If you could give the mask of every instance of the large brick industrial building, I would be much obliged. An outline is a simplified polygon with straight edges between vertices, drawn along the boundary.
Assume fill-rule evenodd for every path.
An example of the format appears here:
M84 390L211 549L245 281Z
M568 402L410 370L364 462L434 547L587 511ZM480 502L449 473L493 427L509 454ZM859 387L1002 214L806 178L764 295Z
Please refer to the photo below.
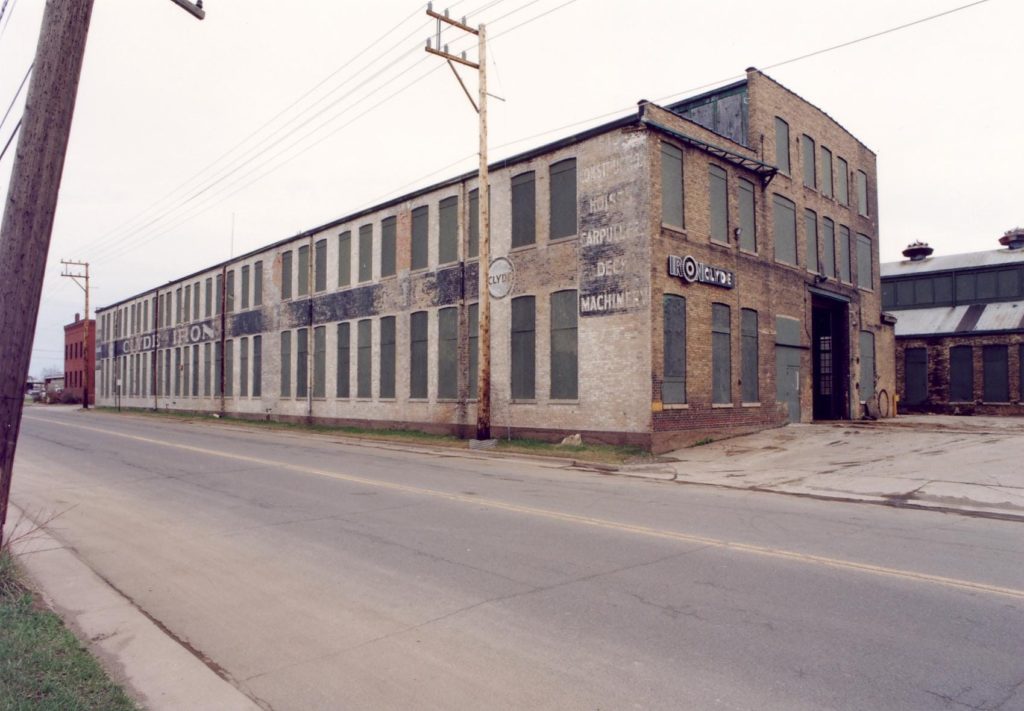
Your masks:
M1003 248L964 254L933 256L933 249L922 243L911 244L903 253L908 259L882 265L883 306L896 317L896 358L901 410L953 414L993 414L1024 415L1024 230L1017 228L999 238Z
M829 116L753 68L743 81L666 107L642 101L634 114L499 162L491 168L491 273L501 289L492 301L492 432L497 435L554 437L579 432L587 439L634 443L660 451L721 431L751 430L796 421L860 417L867 402L886 413L895 382L892 327L881 318L875 155ZM475 420L478 300L478 196L474 171L216 265L100 310L99 401L127 406L222 412L236 416L406 427L471 434Z
M92 319L83 319L76 312L74 321L64 326L64 380L64 392L70 394L77 402L85 402L85 398L88 393L88 404L94 404L96 399L94 384L96 333L96 321Z

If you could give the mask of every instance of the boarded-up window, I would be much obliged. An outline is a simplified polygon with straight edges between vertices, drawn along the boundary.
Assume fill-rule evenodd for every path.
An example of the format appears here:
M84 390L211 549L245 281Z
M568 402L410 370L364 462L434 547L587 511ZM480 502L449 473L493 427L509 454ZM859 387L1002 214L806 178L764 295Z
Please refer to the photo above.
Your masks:
M282 266L281 283L281 299L287 299L292 298L293 253L290 250L282 253L281 266Z
M410 398L424 399L428 397L428 313L424 311L412 313L410 317Z
M803 172L803 181L805 186L813 189L817 187L816 176L815 142L812 138L806 135L802 135L801 140Z
M327 261L327 243L326 239L320 239L315 244L314 277L314 290L318 292L326 289Z
M411 245L411 269L425 269L428 265L429 229L429 208L425 205L412 210Z
M905 390L904 397L908 405L920 405L928 399L927 356L927 348L907 348L904 352L904 378Z
M181 371L182 367L181 360L181 348L174 348L174 394L176 397L181 396ZM126 384L121 387L126 388L127 384Z
M254 264L253 287L253 306L259 306L262 304L263 272L263 261L258 261Z
M795 206L793 202L778 194L773 194L773 220L775 251L775 259L780 262L796 265L797 261Z
M841 157L837 157L837 184L836 197L840 205L849 206L849 170L847 161Z
M191 285L185 285L184 291L183 321L190 321L191 302L190 298L191 292ZM140 319L137 317L141 316L141 307L137 309L136 305L132 305L132 311L133 315L132 324L132 332L136 334L139 330L138 325Z
M298 247L297 254L297 267L298 271L297 278L297 296L303 296L309 294L309 286L310 252L308 244Z
M479 201L479 189L474 189L469 192L468 203L468 235L467 258L474 258L479 256L480 224Z
M307 397L308 393L309 370L308 366L309 340L308 328L299 328L296 333L296 380L295 385L296 397L301 398Z
M513 399L533 399L535 395L535 296L521 296L511 300L511 393Z
M324 326L314 327L313 336L313 397L318 398L325 398L326 361L326 331Z
M442 399L455 399L458 395L458 310L454 306L438 310L438 351L437 374L437 398Z
M479 303L473 303L468 306L467 326L468 330L469 364L468 381L469 398L476 398L478 391L479 367Z
M371 336L372 324L370 319L359 320L357 327L357 398L371 398L371 363L372 351Z
M741 309L741 377L742 401L749 403L759 402L759 362L758 339L758 312L750 309Z
M731 312L730 307L724 304L714 303L712 307L712 399L714 403L722 404L731 402Z
M663 297L663 369L662 402L669 404L686 403L686 303L684 297L668 294Z
M193 319L198 320L200 316L200 283L196 282L193 286ZM148 329L148 303L145 311L146 327Z
M535 175L533 170L513 177L511 181L512 222L511 237L511 247L515 248L535 243Z
M775 145L776 165L781 172L787 175L791 173L789 146L789 125L781 118L775 116Z
M262 391L262 336L258 335L252 337L252 397L261 397Z
M807 259L806 266L809 271L815 272L819 271L818 239L817 230L817 215L813 210L805 209L805 229L806 255Z
M862 171L858 170L856 176L857 193L858 203L858 214L865 216L869 215L868 208L868 196L867 175Z
M233 340L228 339L225 343L224 360L224 394L229 397L233 397L234 391L234 345Z
M249 308L250 292L250 267L246 265L241 268L241 308L245 309ZM198 305L198 290L196 293L196 301Z
M242 337L239 341L239 357L240 361L239 380L239 395L247 398L249 390L249 341L247 337Z
M577 231L577 181L576 158L569 158L553 164L550 168L550 224L549 239L558 239L575 235Z
M212 390L211 385L212 381L211 364L211 343L203 343L203 392L204 396L209 397ZM161 362L158 357L158 371ZM160 386L160 379L158 375L158 389ZM162 392L159 394L166 394Z
M822 219L822 245L823 249L821 261L821 272L826 276L834 279L836 275L835 244L835 225L833 221L827 217Z
M341 398L350 398L350 357L351 343L350 324L346 322L337 324L337 352L336 375L336 397Z
M868 236L857 233L857 287L870 290L873 286L873 274L872 245L871 240Z
M728 243L728 225L727 176L726 171L715 165L710 165L709 170L709 185L710 237L713 242Z
M1004 403L1009 401L1008 356L1008 347L1004 345L985 345L983 349L983 398L985 402Z
M395 398L396 368L396 319L393 315L380 318L379 377L380 381L379 398Z
M199 380L200 372L199 368L200 354L200 346L197 344L192 346L192 397L198 397L199 393ZM141 384L142 396L146 396L146 366L149 358L144 358L142 362L143 370L143 379Z
M171 349L167 349L165 352L164 377L164 384L163 393L166 397L171 395ZM220 356L220 343L216 342L216 362L219 370ZM216 395L220 395L220 383L219 378L216 381Z
M839 230L839 278L846 283L852 283L851 262L851 236L849 228L844 225L840 225Z
M383 219L381 225L381 277L395 275L396 269L397 220L394 216Z
M554 292L551 296L550 327L550 399L578 399L578 305L577 292L573 290Z
M661 142L661 187L662 209L662 223L680 228L684 228L683 170L683 151L672 144Z
M372 266L373 264L373 231L372 224L367 224L360 227L359 232L358 257L359 261L358 268L358 280L361 282L372 280L373 276Z
M874 398L875 392L875 342L874 333L867 331L861 331L859 335L860 365L860 375L859 379L861 400L866 401Z
M345 231L339 235L338 246L338 286L342 287L351 285L352 247L352 239L350 231Z
M231 314L235 309L235 287L234 270L228 270L226 274L226 286L225 290L226 306L226 311Z
M949 400L955 402L969 402L974 400L974 383L973 346L951 346L949 357Z
M829 197L833 197L833 157L830 150L822 146L821 149L821 163L820 186L821 191L824 196Z
M439 264L446 264L456 261L458 256L458 199L455 195L440 201L438 218L439 222L438 260Z
M739 245L741 249L750 252L757 252L757 245L755 207L755 191L754 184L744 179L738 179L738 206L740 225Z
M207 278L205 281L205 293L204 314L206 318L211 316L214 303L213 292L213 282L212 278ZM164 296L162 294L160 307L161 311L164 309Z

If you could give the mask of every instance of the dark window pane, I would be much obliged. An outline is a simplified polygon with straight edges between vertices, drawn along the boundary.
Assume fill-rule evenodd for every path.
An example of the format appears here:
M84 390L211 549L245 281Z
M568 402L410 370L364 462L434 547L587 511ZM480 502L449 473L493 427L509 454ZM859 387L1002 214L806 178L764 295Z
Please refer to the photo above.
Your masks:
M976 274L972 273L965 274L955 274L956 302L962 303L974 300L976 298L977 284Z
M820 186L822 194L827 197L832 197L833 189L833 164L831 151L824 147L821 147L821 163Z
M969 402L974 400L974 383L973 346L955 346L950 348L949 399L955 402Z
M358 278L360 282L368 281L373 278L372 266L373 264L373 231L372 224L368 224L360 227L359 232L358 256L359 260L358 270L359 270Z
M914 303L919 306L926 305L930 305L934 303L934 283L932 279L928 277L920 278L914 280Z
M851 255L850 232L848 227L840 224L839 233L840 269L839 277L844 283L852 283L851 262Z
M817 188L816 179L815 143L812 138L804 134L801 138L803 174L803 182L806 187Z
M1008 356L1008 347L1004 345L985 345L983 349L983 398L985 402L1002 403L1009 401Z
M326 329L323 325L314 329L313 372L313 397L322 398L326 396L325 392L326 386Z
M661 146L661 187L662 209L662 223L682 228L684 224L683 173L683 151L675 146L662 141Z
M253 306L259 306L262 304L263 272L263 265L262 261L257 261L254 266L253 287Z
M557 239L575 235L577 231L577 191L576 158L568 158L552 165L550 169L550 226L549 239Z
M550 341L550 395L552 399L578 399L578 305L577 292L572 289L551 294Z
M809 271L815 272L819 272L817 225L817 214L811 210L805 210L805 231L806 253L807 259L806 266Z
M239 341L239 359L240 363L239 374L239 395L243 397L248 396L249 386L249 342L247 337L242 337Z
M858 206L858 213L863 216L868 216L868 194L867 177L864 172L858 170L856 176L857 184Z
M326 289L327 247L327 243L326 238L315 242L314 291L322 291Z
M291 251L287 251L282 254L281 265L282 269L281 282L281 299L292 299L293 255Z
M248 265L241 267L241 308L246 310L249 306L250 272L250 267ZM196 302L198 303L198 291Z
M439 206L439 227L438 258L439 264L446 264L456 261L458 257L458 198L453 196L440 201Z
M379 375L380 381L379 398L395 398L396 366L396 320L394 315L380 318L380 330Z
M535 395L535 296L522 296L512 300L511 347L511 389L513 399L533 399Z
M429 210L427 206L422 206L412 211L411 252L411 269L422 269L427 267L428 263L429 229Z
M224 360L224 394L229 397L233 396L234 364L233 341L228 339L225 343Z
M511 245L514 248L535 243L535 173L531 171L513 177L511 181L512 216Z
M253 353L252 354L252 397L260 397L262 393L262 336L257 335L252 338Z
M426 311L413 312L410 317L410 397L424 399L428 397L428 315Z
M371 333L372 325L369 319L359 320L357 327L357 398L371 398L371 360L372 354Z
M738 203L740 226L739 245L741 249L751 252L757 251L755 208L755 189L753 183L740 179L738 183Z
M776 164L778 168L783 174L791 174L789 147L789 127L787 123L779 117L775 117L775 142Z
M437 397L445 399L455 399L458 395L458 309L454 307L440 309L438 313L438 374Z
M837 198L840 204L845 206L849 205L849 191L848 184L849 168L846 160L840 157L837 160Z
M874 333L867 331L861 331L859 335L860 365L860 397L864 401L874 398L875 392L875 344Z
M822 223L822 245L823 249L821 261L821 268L824 275L831 278L835 278L836 274L835 263L835 226L833 221L828 218L823 218Z
M207 397L211 396L212 387L211 343L208 342L204 344L203 353L203 394ZM158 372L161 365L159 357L157 362L158 368ZM160 389L160 377L158 374L158 389ZM165 394L161 390L160 394Z
M873 289L873 270L872 247L871 239L864 234L857 234L857 287L865 289Z
M479 256L480 223L479 204L479 189L474 189L469 192L468 205L468 215L469 231L467 253L467 258L474 258Z
M347 286L351 284L352 246L351 231L347 231L339 234L338 286Z
M307 328L299 328L296 333L296 379L295 386L296 397L301 398L307 397L308 393L308 382L309 378L308 363L308 351L309 345Z
M714 303L712 307L712 390L713 402L722 404L731 402L731 341L730 306Z
M742 361L741 366L742 388L742 401L750 403L759 402L759 365L758 342L758 315L757 311L742 308L741 313Z
M710 237L713 242L728 243L728 227L727 176L726 171L712 164L709 168L710 230Z
M662 402L671 404L686 403L686 303L683 297L672 295L665 295L663 301L663 369Z
M383 220L381 224L381 277L390 276L396 274L396 254L397 232L397 221L395 217L388 217Z
M473 303L468 305L468 316L467 320L468 336L469 357L468 390L470 398L476 398L478 390L479 366L479 303Z
M904 369L905 391L904 395L908 405L919 405L925 403L928 398L927 363L927 350L923 348L907 348L904 352L905 362Z
M997 274L997 294L999 299L1011 298L1015 298L1020 295L1019 270L1015 268L1000 270Z
M773 198L773 220L775 247L775 260L796 266L796 229L795 206L793 202L782 196L775 194Z
M950 305L953 301L953 278L951 275L934 277L934 296L936 305Z
M308 244L298 247L297 254L297 296L303 296L309 294L309 286L310 252Z
M896 305L903 307L908 307L913 305L914 301L914 293L913 280L907 279L896 282Z
M346 322L338 324L337 331L336 396L340 398L346 398L350 397L350 324Z

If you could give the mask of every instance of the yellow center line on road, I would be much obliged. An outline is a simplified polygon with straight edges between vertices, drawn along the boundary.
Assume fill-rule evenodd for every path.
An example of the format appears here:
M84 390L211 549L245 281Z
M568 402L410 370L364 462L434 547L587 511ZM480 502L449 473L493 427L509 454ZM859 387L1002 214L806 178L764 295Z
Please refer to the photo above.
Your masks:
M662 529L505 502L498 500L452 493L420 487L371 479L359 476L245 455L237 454L104 429L43 418L25 417L29 419L165 447L265 466L272 465L285 470L410 494L440 499L585 526L630 533L646 537L694 544L764 557L783 559L812 565L926 583L960 590L992 594L1024 600L1024 590L823 556Z

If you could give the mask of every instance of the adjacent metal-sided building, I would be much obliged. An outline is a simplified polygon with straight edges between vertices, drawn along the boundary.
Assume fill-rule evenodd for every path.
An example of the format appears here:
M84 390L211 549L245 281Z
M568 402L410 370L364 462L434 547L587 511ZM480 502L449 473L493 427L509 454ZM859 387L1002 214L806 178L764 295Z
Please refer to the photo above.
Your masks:
M892 327L881 318L875 155L828 115L753 68L741 82L665 107L642 100L633 114L499 162L491 167L491 264L486 271L492 295L492 433L553 438L577 432L590 439L666 449L724 431L752 430L795 421L860 418L866 406L886 414L895 383ZM98 401L102 404L226 413L234 416L410 428L471 434L475 420L480 274L477 175L471 172L216 265L99 310Z

